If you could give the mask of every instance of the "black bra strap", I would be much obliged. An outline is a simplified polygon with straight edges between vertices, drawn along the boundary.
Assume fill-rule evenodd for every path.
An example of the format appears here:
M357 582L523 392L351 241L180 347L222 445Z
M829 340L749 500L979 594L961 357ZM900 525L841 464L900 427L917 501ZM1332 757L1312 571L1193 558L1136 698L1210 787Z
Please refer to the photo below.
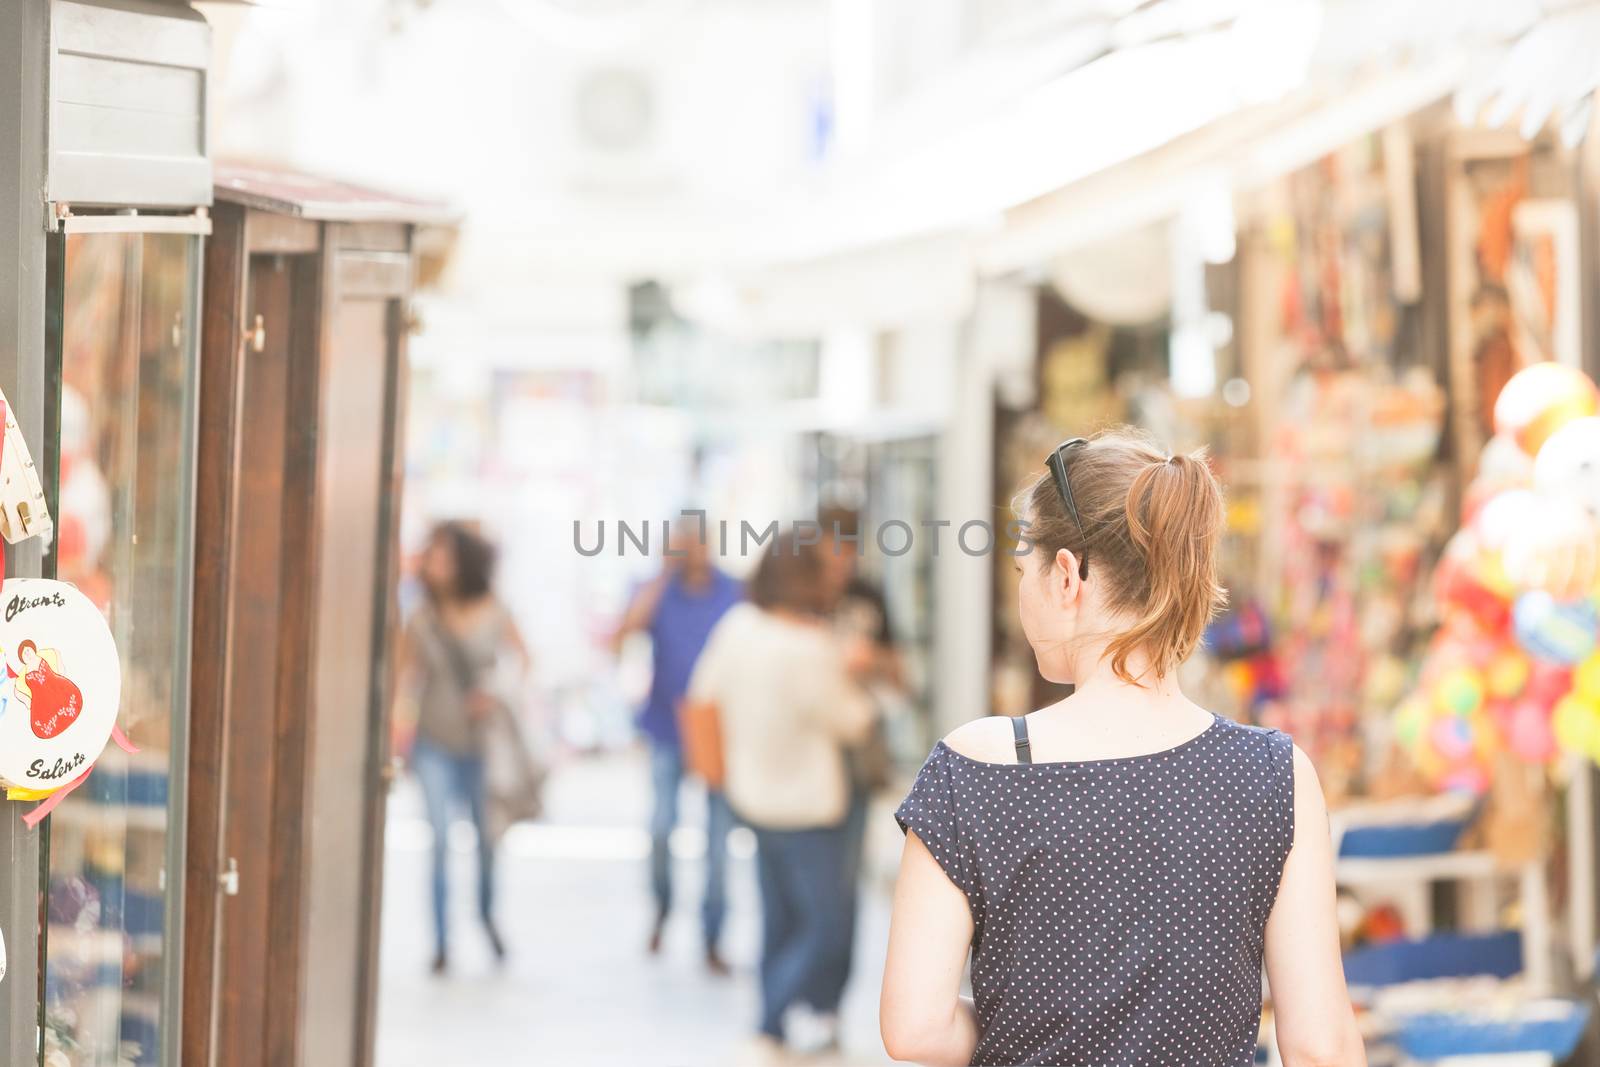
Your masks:
M1015 716L1011 719L1015 740L1015 746L1018 764L1031 764L1031 744L1028 736L1026 716Z

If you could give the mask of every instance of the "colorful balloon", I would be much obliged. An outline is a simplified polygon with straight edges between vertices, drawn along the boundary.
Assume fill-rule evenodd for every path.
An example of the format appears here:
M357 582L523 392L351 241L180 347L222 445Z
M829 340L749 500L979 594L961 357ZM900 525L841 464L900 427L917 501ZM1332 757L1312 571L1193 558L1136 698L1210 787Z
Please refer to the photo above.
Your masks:
M1403 702L1396 710L1394 718L1394 734L1397 741L1407 749L1415 748L1421 740L1430 718L1428 704L1419 698L1413 697Z
M1479 795L1487 790L1489 782L1488 772L1482 767L1475 765L1469 765L1453 769L1446 775L1441 784L1446 791Z
M1434 720L1429 730L1429 737L1434 751L1448 763L1459 763L1472 755L1474 750L1472 732L1469 724L1463 719L1455 717L1442 717Z
M1516 592L1516 587L1506 570L1504 555L1507 546L1533 522L1541 503L1539 495L1528 489L1509 489L1498 494L1484 504L1468 529L1470 537L1469 570L1478 581L1498 595L1508 598Z
M1570 500L1586 509L1591 516L1600 518L1600 416L1588 416L1572 420L1554 432L1538 451L1533 474L1534 484L1541 491L1554 497Z
M1576 368L1554 362L1542 362L1523 368L1507 382L1495 402L1494 421L1496 433L1511 436L1528 456L1536 456L1542 446L1559 428L1575 419L1596 414L1600 407L1600 393L1590 379Z
M1508 598L1490 588L1474 573L1466 548L1477 551L1469 531L1461 531L1451 543L1435 572L1434 591L1441 615L1446 617L1457 616L1470 619L1477 628L1488 634L1506 631L1510 623L1510 604Z
M1473 489L1487 489L1492 487L1494 491L1526 485L1533 480L1535 468L1532 458L1522 450L1513 438L1503 435L1496 435L1489 440L1480 454L1477 471L1473 481ZM1463 516L1464 520L1470 521L1470 516Z
M1500 551L1501 574L1518 590L1541 589L1562 601L1585 596L1600 576L1600 522L1576 498L1545 493L1534 494L1516 522L1512 523Z
M1552 719L1555 736L1561 748L1570 753L1580 755L1591 755L1600 739L1600 707L1577 696L1573 695L1562 699L1554 708Z
M1499 700L1511 700L1522 694L1528 682L1531 671L1531 665L1526 655L1516 648L1506 647L1495 652L1486 670L1487 687L1490 695Z
M1515 756L1527 763L1540 764L1547 762L1556 754L1556 741L1550 717L1545 708L1532 703L1525 703L1516 707L1512 714L1507 740L1509 748Z
M1450 670L1441 675L1435 688L1436 701L1441 709L1459 717L1467 717L1476 713L1483 705L1485 689L1481 675L1471 667L1461 666Z
M1593 601L1587 598L1570 601L1559 601L1543 590L1534 590L1524 594L1515 601L1513 617L1516 636L1520 645L1532 655L1548 662L1563 665L1576 664L1594 650L1600 631L1600 618Z
M1586 658L1577 668L1573 676L1573 692L1581 698L1595 704L1600 705L1600 653L1595 653Z

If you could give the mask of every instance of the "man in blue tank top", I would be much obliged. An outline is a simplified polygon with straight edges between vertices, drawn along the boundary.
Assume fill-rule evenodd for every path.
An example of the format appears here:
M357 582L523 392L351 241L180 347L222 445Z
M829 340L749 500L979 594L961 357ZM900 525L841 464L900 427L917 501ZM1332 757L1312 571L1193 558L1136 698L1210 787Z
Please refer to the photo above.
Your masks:
M615 638L619 647L631 633L646 633L651 640L653 665L651 685L637 722L650 747L654 802L651 821L650 882L656 908L649 944L651 953L659 952L672 900L672 863L669 840L678 819L678 799L684 771L677 709L686 694L693 669L715 624L743 595L740 583L714 566L697 524L674 524L661 573L635 591ZM707 965L715 974L727 973L718 946L725 910L726 840L734 821L723 794L711 790L707 797L706 858L707 877L702 916Z

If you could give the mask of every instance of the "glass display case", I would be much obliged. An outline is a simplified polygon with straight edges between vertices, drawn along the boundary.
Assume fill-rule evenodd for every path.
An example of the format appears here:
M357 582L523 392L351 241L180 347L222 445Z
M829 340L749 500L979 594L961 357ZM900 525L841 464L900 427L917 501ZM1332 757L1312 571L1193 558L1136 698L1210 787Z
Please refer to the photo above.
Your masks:
M47 407L53 408L59 444L44 458L47 489L55 503L58 536L44 559L44 571L79 587L105 614L119 649L123 674L120 723L139 751L108 748L83 786L62 802L46 825L43 1067L118 1067L175 1062L184 837L181 831L186 737L195 360L200 237L183 233L93 232L54 234L49 251L51 320L47 338Z

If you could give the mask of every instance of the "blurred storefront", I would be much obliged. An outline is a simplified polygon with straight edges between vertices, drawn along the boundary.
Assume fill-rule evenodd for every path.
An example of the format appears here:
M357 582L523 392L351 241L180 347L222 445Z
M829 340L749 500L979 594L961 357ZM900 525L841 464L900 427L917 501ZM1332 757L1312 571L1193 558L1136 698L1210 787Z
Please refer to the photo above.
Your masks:
M1207 445L1230 490L1227 580L1233 600L1190 669L1190 692L1219 711L1289 730L1314 759L1335 811L1352 983L1360 988L1376 1064L1421 1048L1485 1051L1542 1012L1573 1040L1589 1015L1585 997L1594 949L1593 765L1574 725L1559 743L1558 698L1587 699L1569 673L1594 640L1557 653L1509 619L1528 572L1567 568L1571 551L1592 556L1592 525L1565 542L1553 531L1513 561L1523 572L1472 602L1472 611L1505 612L1463 636L1457 560L1472 540L1474 567L1489 567L1482 510L1495 514L1494 494L1531 484L1495 401L1517 370L1545 362L1595 373L1581 279L1594 269L1582 236L1587 152L1537 122L1527 137L1464 123L1441 101L1394 113L1299 165L1217 186L1215 172L1157 216L1106 234L1095 216L1104 186L1134 187L1163 167L1159 152L1014 213L1020 234L992 238L1001 261L1022 246L1038 254L1018 275L1034 296L1034 360L1019 384L996 376L994 505L1000 509L1058 439L1128 420L1179 449ZM1013 579L996 566L992 708L1015 715L1051 699L1014 624ZM1580 375L1565 400L1579 416L1594 409ZM1228 146L1234 159L1270 156L1247 137ZM1510 538L1535 539L1532 514ZM1065 235L1057 249L1039 239L1046 230Z
M185 874L183 1063L243 1065L310 1062L327 1055L342 1063L372 1062L387 787L392 777L388 725L400 616L395 602L411 294L428 252L421 225L449 226L453 217L434 205L290 172L219 162L206 274L199 400L189 797Z
M370 1062L376 905L381 858L405 341L415 274L413 222L444 222L435 209L296 175L215 167L205 112L212 40L207 22L184 3L104 4L59 0L11 5L0 17L6 98L16 102L0 179L12 209L0 216L1 382L37 465L57 536L7 552L8 577L45 576L73 584L105 615L122 661L120 725L132 742L106 751L35 827L22 822L37 797L14 798L0 817L0 926L8 969L0 969L0 1059L52 1067L312 1061L333 1046L340 1062Z
M39 466L59 534L44 553L35 541L7 554L10 576L51 576L75 583L106 615L123 661L121 722L140 747L134 756L112 748L94 775L36 830L23 825L24 803L7 803L0 817L0 923L11 967L0 987L0 1042L7 1063L176 1063L181 969L186 781L195 374L202 256L212 184L202 109L211 44L205 23L185 6L129 8L65 2L9 5L0 18L6 98L13 101L2 177L8 209L0 218L0 317L6 339L0 378Z

